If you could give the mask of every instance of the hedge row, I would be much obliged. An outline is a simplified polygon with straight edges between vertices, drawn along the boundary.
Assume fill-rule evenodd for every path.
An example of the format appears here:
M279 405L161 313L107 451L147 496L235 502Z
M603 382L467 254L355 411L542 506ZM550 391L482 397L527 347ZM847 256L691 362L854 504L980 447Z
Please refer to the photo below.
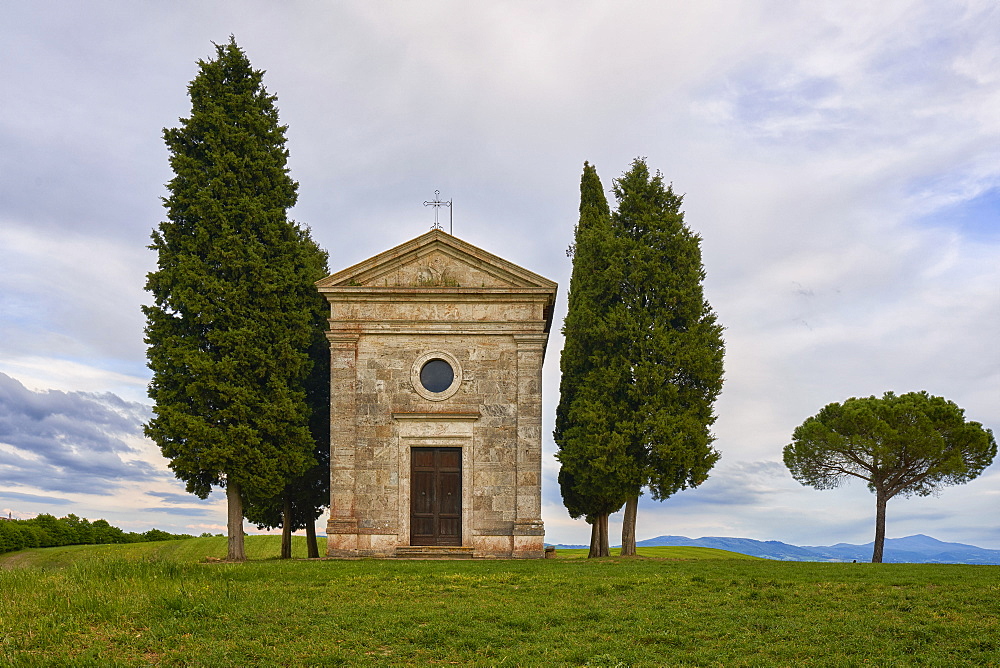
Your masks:
M91 522L71 514L59 519L49 514L40 514L34 518L26 520L0 520L0 554L25 548L88 544L130 543L192 538L193 536L186 534L172 534L154 528L144 533L125 532L102 519Z

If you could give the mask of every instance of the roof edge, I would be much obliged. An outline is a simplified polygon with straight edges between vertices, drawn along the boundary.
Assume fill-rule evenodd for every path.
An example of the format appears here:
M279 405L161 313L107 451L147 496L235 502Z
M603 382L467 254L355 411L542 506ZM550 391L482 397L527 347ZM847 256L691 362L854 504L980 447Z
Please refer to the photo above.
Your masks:
M433 229L428 232L332 274L314 283L319 288L348 287L347 283L353 278L376 270L381 266L386 265L418 251L422 248L439 243L494 267L528 284L524 288L532 287L556 290L558 286L555 282L438 229Z

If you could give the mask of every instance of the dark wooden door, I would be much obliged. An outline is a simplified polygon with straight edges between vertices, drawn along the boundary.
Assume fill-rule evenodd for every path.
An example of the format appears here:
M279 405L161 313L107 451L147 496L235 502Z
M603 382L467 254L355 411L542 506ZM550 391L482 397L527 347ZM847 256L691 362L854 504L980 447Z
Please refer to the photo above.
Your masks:
M461 526L461 448L446 448L416 447L411 449L411 545L423 545L462 546Z

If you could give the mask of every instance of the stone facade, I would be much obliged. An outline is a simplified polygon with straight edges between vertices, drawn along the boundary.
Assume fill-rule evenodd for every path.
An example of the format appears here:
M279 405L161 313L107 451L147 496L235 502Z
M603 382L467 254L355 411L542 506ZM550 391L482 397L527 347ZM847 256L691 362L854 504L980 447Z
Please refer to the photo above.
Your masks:
M330 303L331 387L331 511L327 531L329 556L397 556L397 549L419 544L463 551L477 557L544 557L541 515L541 372L557 284L438 230L434 230L320 281L317 286ZM451 468L418 467L413 457L441 451L453 461ZM445 375L437 380L428 375L434 364Z

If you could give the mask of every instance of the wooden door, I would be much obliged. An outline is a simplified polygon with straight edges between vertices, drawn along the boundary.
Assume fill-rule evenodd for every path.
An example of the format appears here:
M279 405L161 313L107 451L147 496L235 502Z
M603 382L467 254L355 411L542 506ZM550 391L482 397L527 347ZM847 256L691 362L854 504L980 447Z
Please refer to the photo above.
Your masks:
M413 447L411 451L411 492L410 545L462 546L461 519L461 460L462 448Z

